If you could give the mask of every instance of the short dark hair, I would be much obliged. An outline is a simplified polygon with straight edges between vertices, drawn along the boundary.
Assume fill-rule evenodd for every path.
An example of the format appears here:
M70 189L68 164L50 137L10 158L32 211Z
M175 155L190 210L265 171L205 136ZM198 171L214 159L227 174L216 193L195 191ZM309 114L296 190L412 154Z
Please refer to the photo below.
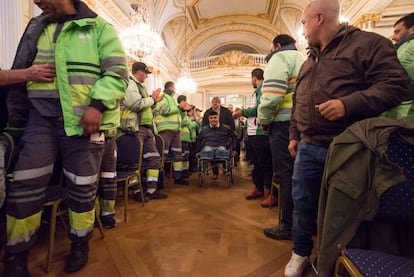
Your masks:
M148 68L146 64L141 62L135 62L132 66L132 73L135 74L136 72L141 70L142 71L148 74L151 74L152 73Z
M177 98L177 102L180 103L183 101L186 101L187 99L188 98L184 95L179 95Z
M170 81L167 81L164 86L165 91L166 90L169 90L173 85L174 87L174 82Z
M210 111L208 116L210 117L211 116L216 116L219 114L215 111Z
M275 37L273 41L273 45L275 45L280 44L282 47L289 44L295 43L297 41L294 38L289 35L285 34L280 34Z
M402 22L403 22L403 24L407 29L411 28L414 24L414 13L409 13L411 14L408 14L398 20L397 21L393 26L395 27L398 24Z
M255 77L259 80L263 80L264 79L263 77L263 73L264 73L263 69L259 68L255 68L251 73L252 78L253 77Z

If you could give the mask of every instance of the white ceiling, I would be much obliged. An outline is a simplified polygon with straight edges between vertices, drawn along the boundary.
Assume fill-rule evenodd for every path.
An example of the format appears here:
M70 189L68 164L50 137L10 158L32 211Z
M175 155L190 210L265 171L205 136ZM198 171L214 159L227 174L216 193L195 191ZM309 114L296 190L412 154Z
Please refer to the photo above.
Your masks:
M217 17L223 16L244 15L248 14L253 15L257 15L266 13L268 8L271 1L265 0L246 1L226 0L199 0L194 6L195 9L199 18L210 19Z

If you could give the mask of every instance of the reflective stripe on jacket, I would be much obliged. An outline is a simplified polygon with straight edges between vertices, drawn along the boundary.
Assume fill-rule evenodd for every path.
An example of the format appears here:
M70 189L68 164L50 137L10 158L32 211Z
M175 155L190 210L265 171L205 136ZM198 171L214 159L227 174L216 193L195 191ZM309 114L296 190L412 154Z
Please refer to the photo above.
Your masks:
M86 5L80 2L77 12L76 19L66 22L56 41L55 50L56 82L64 118L66 135L82 135L83 129L78 123L83 113L93 101L98 101L106 108L102 117L101 130L115 129L119 124L119 100L124 96L127 83L128 73L126 63L126 56L116 30L113 26L91 11ZM43 15L40 20L33 20L30 24L38 24L45 28L45 19ZM36 29L36 26L28 26L26 32ZM27 60L28 65L33 61ZM29 54L24 54L29 58ZM39 38L35 37L35 41Z
M181 127L181 115L176 101L171 95L165 94L162 100L156 104L154 111L154 119L158 133L164 131L180 131Z

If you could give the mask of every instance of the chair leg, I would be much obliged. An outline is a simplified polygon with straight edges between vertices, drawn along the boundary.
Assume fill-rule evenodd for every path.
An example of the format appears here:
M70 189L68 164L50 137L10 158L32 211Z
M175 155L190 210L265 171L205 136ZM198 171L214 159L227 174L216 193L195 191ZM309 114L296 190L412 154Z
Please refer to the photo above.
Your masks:
M273 181L270 187L270 197L271 195L272 197L275 186L279 190L278 193L278 224L280 227L281 221L281 200L280 185L274 182ZM269 209L273 208L272 207L271 203L269 206Z
M127 184L124 184L124 222L127 222L127 213L128 197L128 188Z
M281 223L282 210L281 203L281 195L280 190L279 188L278 195L278 224L280 227ZM280 184L279 187L280 189Z
M270 189L269 196L272 196L273 195L274 187L274 183L272 182L270 186ZM269 205L269 209L273 208L272 207L272 205Z
M101 239L104 239L104 231L101 219L100 220L99 211L100 213L99 209L96 209L95 207L95 215L96 221L98 225L98 228L100 233Z
M50 272L53 254L54 244L55 240L56 224L56 218L58 209L61 202L62 201L58 200L53 204L50 218L49 237L49 245L47 257L46 268L46 272Z
M145 197L143 189L143 186L140 179L139 182L140 191L141 195L142 204L143 208L145 204Z

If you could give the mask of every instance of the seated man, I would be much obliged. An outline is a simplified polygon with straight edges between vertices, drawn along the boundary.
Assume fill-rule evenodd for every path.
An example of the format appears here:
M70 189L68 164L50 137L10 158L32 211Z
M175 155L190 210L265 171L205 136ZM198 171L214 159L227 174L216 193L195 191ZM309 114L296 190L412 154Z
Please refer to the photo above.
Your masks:
M197 138L197 150L198 156L204 159L228 159L230 156L230 150L233 157L236 153L237 142L236 136L233 130L231 130L229 126L219 123L219 117L217 112L211 111L208 117L209 124L204 127Z

